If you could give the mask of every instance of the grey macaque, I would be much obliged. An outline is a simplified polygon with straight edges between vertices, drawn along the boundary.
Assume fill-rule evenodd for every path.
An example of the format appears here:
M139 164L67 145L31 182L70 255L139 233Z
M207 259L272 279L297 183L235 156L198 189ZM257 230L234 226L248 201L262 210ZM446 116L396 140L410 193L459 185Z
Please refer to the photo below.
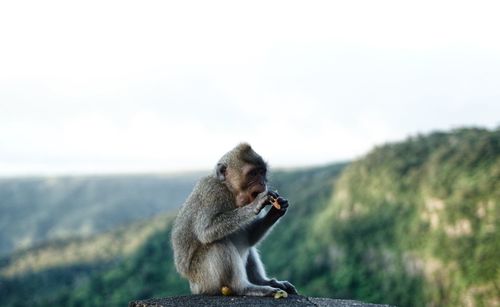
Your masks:
M175 265L178 272L189 280L191 292L195 294L220 294L223 287L229 288L232 295L263 296L272 296L285 291L290 294L297 294L295 287L287 281L280 281L266 277L264 267L255 245L262 240L272 227L286 213L288 201L267 189L267 164L248 144L242 143L224 155L217 164L214 174L201 179L181 208L173 225L172 238ZM276 199L280 206L271 206L267 212L259 214L264 207L270 204L270 199Z

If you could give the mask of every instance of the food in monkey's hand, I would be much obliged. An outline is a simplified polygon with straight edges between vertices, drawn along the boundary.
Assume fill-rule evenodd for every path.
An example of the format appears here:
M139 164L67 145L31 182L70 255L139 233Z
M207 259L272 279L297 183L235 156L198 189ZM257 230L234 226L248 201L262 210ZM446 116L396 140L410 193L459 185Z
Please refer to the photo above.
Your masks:
M278 199L272 196L270 196L270 201L271 203L275 208L279 210L281 209L281 205L279 204Z

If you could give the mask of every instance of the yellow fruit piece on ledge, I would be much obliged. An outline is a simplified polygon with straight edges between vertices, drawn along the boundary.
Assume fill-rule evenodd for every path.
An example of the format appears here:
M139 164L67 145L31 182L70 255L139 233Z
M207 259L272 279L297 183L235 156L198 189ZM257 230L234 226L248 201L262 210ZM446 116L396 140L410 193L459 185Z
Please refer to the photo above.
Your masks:
M231 289L229 287L225 286L224 285L221 289L221 291L222 295L227 296L231 295L232 293Z
M277 291L274 295L274 297L275 299L286 298L288 297L288 293L287 292L283 290L281 290Z

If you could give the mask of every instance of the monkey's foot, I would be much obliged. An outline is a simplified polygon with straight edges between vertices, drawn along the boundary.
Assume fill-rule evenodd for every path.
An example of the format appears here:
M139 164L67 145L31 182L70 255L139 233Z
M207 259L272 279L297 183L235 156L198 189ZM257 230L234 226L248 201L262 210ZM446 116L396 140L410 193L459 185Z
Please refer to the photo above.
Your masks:
M278 290L274 295L274 297L275 299L286 298L288 297L288 293L286 291L282 290Z

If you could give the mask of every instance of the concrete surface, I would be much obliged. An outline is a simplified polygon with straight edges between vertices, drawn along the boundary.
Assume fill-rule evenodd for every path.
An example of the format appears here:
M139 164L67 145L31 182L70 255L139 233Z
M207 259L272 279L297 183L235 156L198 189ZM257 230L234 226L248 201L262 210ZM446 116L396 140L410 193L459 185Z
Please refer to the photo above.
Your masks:
M287 298L277 299L266 297L227 296L216 296L194 295L182 296L149 299L145 300L133 301L129 303L129 307L152 307L195 306L256 306L288 306L292 307L296 306L337 307L373 307L390 306L384 305L365 303L357 301L322 298L307 297L298 295L291 295Z

